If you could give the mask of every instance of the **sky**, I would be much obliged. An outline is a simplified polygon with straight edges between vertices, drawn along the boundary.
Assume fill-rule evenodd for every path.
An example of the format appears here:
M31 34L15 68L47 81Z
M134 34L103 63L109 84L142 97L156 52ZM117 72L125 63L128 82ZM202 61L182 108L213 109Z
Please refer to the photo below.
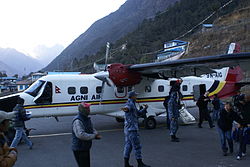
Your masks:
M56 45L61 45L65 48L75 39L84 32L97 20L117 10L127 0L0 0L0 48L14 48L17 50L33 57L37 57L40 56L36 52L38 46L44 46L48 48L52 47Z

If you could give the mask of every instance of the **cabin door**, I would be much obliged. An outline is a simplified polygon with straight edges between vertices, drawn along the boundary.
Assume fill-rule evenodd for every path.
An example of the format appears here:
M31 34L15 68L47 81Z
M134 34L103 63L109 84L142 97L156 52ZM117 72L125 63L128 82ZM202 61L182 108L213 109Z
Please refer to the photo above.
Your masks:
M195 85L193 86L193 90L194 100L197 101L201 95L205 93L206 91L206 85L205 84L201 84L199 85Z

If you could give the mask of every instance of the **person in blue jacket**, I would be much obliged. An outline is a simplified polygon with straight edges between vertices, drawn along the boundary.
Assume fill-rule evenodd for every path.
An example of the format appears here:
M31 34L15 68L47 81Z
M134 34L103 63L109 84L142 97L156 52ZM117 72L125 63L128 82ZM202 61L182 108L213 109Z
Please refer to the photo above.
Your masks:
M139 130L138 123L138 115L142 115L146 113L146 109L149 107L146 105L143 106L145 107L140 110L137 110L135 102L136 104L137 93L134 91L130 92L129 93L129 98L125 106L126 107L121 108L125 113L125 122L124 129L125 137L124 156L124 166L127 167L134 167L129 164L129 160L132 149L134 149L136 158L138 163L138 167L151 167L143 163L142 159L141 150L142 147L141 147L139 135L138 130Z

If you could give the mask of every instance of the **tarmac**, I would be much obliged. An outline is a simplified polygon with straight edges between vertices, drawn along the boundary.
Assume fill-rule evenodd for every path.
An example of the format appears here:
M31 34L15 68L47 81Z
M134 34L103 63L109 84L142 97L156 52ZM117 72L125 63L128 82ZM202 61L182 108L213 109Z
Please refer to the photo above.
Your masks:
M190 125L180 126L177 135L180 139L180 143L174 143L170 141L169 132L166 127L165 122L165 118L161 117L156 118L158 124L156 129L148 130L141 126L140 133L142 148L143 161L153 167L245 167L250 166L250 153L240 161L236 160L237 144L235 144L235 152L233 155L223 156L220 148L219 137L216 128L210 129L207 122L205 121L202 129L198 128L196 124ZM27 145L21 143L18 147L18 159L14 167L77 167L71 148L71 125L73 117L61 117L58 122L53 118L36 118L26 122L26 126L29 128L35 128L36 130L31 131L30 137L34 145L33 149L29 150ZM123 123L117 123L114 118L103 116L94 115L92 116L92 121L95 127L102 136L102 140L94 140L91 152L91 167L123 167L123 150L124 142ZM131 154L130 161L132 165L137 166L134 154ZM193 109L192 114L197 116L197 109ZM246 150L250 150L249 145Z

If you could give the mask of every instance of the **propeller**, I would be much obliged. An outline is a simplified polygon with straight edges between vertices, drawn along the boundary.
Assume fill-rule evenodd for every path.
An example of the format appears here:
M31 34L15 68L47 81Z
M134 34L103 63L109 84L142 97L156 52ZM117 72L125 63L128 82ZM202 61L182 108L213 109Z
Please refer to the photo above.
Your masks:
M96 78L102 81L102 85L101 87L102 89L100 97L100 102L102 102L104 91L105 83L107 83L107 85L111 87L112 86L114 86L113 82L109 79L109 72L107 70L107 63L109 54L110 44L108 41L106 47L105 63L104 67L104 71L101 71L95 74L95 78ZM94 63L94 68L98 66L96 65L98 64Z

